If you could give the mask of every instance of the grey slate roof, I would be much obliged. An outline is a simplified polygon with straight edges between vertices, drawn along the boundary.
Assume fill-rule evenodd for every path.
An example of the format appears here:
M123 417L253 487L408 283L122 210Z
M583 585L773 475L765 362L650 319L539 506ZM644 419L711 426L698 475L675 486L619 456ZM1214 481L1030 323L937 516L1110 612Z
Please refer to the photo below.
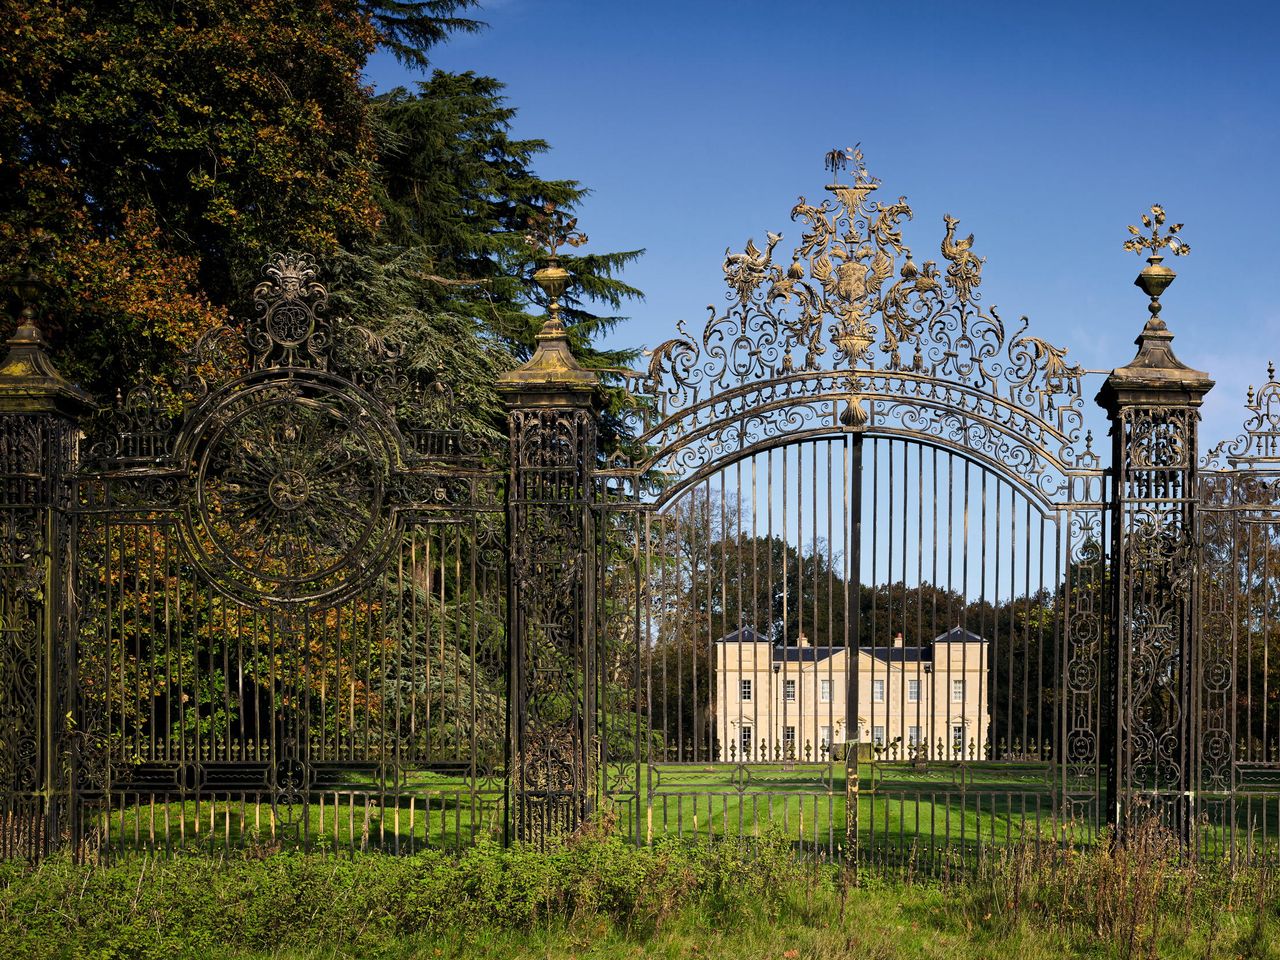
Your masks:
M960 626L956 626L934 638L930 644L922 646L896 646L892 645L866 646L859 649L886 663L912 663L929 662L933 660L934 646L939 643L986 643L986 639ZM772 649L772 659L776 662L820 662L845 649L843 646L784 646L776 643ZM750 627L745 627L718 639L717 643L767 643L768 639Z

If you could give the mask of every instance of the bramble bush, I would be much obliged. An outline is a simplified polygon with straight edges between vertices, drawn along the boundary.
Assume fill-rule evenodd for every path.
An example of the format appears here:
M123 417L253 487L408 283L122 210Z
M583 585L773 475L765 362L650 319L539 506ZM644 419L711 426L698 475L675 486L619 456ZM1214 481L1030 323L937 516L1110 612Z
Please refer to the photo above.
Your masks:
M1125 846L1104 841L1087 851L1035 838L1011 846L951 883L844 873L834 864L801 855L781 835L752 840L668 841L640 848L618 834L607 814L547 851L501 846L488 837L462 853L430 851L407 857L248 852L237 858L184 855L82 866L60 857L38 864L0 863L0 957L125 959L202 957L291 960L523 957L595 957L605 960L655 954L713 960L931 957L940 960L1016 956L1023 960L1057 960L1078 956L1120 958L1280 958L1280 893L1272 870L1191 861L1176 841L1153 826L1139 830Z

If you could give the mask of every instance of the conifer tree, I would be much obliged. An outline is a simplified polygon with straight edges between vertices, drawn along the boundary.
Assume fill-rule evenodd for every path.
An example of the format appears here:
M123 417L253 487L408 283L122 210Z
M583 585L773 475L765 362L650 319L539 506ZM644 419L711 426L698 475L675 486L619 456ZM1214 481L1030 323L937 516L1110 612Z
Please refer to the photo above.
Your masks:
M423 267L415 306L421 313L468 319L479 336L515 364L531 356L543 317L540 292L531 279L536 257L527 237L530 222L548 203L572 210L588 193L577 181L541 179L531 166L549 147L543 139L515 139L510 130L516 111L505 102L499 80L474 74L437 71L413 92L399 87L374 101L378 162L377 192L384 214L380 238L385 254L417 249ZM600 370L614 414L625 400L614 371L635 362L637 350L603 348L599 343L623 318L612 312L641 293L617 277L620 271L643 251L562 255L562 263L572 276L562 312L576 356L583 365ZM606 415L606 441L620 428Z
M475 0L338 0L323 4L281 4L244 0L188 0L182 3L46 0L0 5L0 266L13 273L29 262L52 288L44 323L63 371L103 398L142 375L161 375L200 333L240 312L260 265L272 250L294 247L325 257L376 238L382 213L374 197L375 150L369 97L361 72L379 42L413 64L423 62L431 46L455 30L475 30L480 24L460 16Z

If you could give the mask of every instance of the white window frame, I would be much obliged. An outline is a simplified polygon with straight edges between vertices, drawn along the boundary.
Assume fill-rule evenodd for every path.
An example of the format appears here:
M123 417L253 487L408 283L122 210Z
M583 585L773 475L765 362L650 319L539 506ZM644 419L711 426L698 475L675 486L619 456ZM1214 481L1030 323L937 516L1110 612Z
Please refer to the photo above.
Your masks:
M823 746L830 748L832 744L832 730L830 726L821 726L819 729L819 744L820 748Z
M879 746L884 746L885 742L885 727L881 725L874 725L872 731L872 744Z
M951 702L956 703L963 703L965 699L965 679L953 679L951 683Z
M740 747L743 759L750 757L754 751L753 738L753 727L749 724L744 724L741 729L740 736Z
M751 678L742 678L740 681L740 701L745 702L751 702L753 698L753 686Z
M920 700L920 681L917 679L907 679L907 701L911 703L918 703Z
M881 703L885 701L885 681L882 679L872 679L872 702Z
M831 702L832 690L832 679L821 679L819 685L819 696L820 702L825 703Z
M783 745L784 751L784 758L788 758L793 755L796 747L796 727L793 725L788 725L784 727Z
M797 698L797 681L793 678L784 679L783 686L783 696L785 701L790 702L795 702Z
M908 745L913 746L918 746L920 743L920 727L914 725L908 727Z

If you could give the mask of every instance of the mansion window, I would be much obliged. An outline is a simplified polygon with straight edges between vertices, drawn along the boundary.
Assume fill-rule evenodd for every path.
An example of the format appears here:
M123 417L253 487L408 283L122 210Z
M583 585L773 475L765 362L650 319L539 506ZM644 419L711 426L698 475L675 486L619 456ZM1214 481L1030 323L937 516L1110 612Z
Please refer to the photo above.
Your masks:
M953 703L962 703L965 699L965 681L962 679L952 681L951 699Z
M920 680L907 680L907 700L912 703L919 702L920 684Z
M753 728L749 725L744 725L741 729L741 738L740 736L741 750L743 759L749 759L753 751Z
M824 679L820 681L819 691L820 697L820 702L827 703L831 702L832 681L829 679Z
M752 700L752 679L742 679L740 682L740 700L745 702Z
M796 699L796 680L792 679L788 679L784 681L784 699L793 703Z
M883 679L872 680L872 698L873 702L884 702L885 696L885 684Z

